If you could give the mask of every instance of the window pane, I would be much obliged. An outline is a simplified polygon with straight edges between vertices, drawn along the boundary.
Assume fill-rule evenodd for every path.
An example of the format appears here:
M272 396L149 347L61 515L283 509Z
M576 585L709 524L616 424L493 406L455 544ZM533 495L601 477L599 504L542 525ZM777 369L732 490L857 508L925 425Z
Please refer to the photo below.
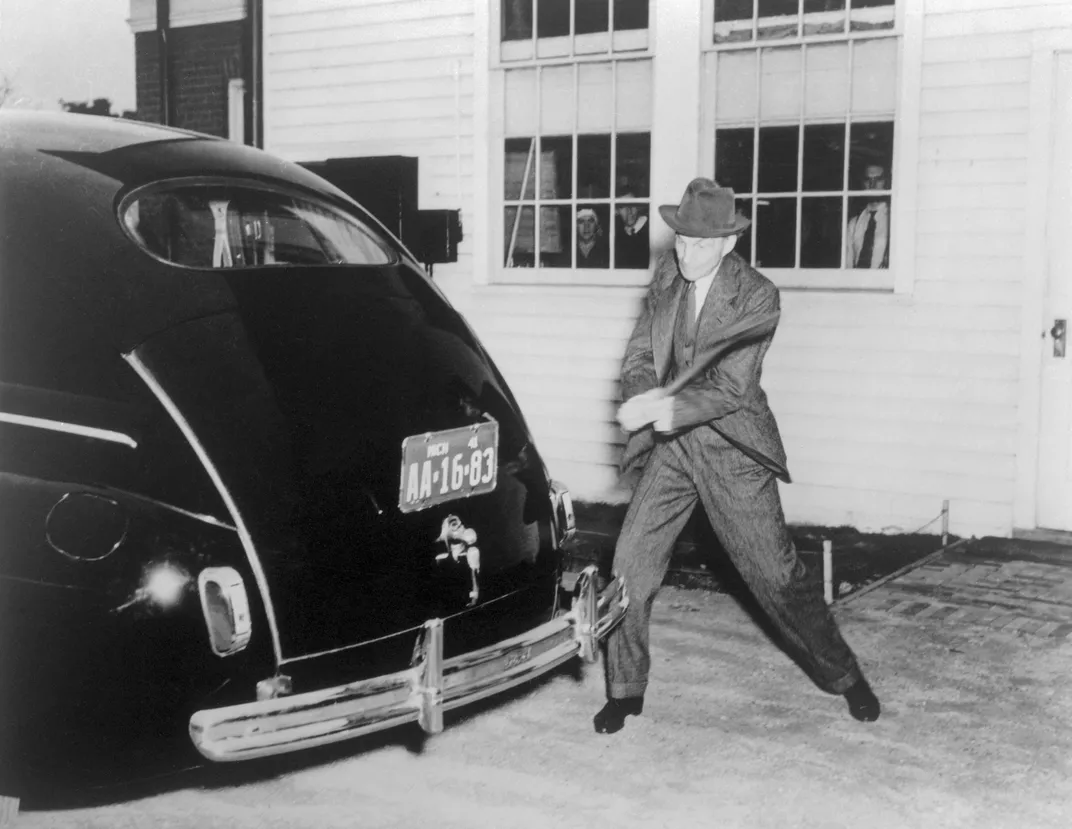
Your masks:
M504 230L505 248L504 261L506 267L532 267L534 262L534 220L535 212L533 207L523 207L519 214L518 207L507 207L504 212Z
M647 204L618 203L616 207L615 228L614 268L647 269L650 261L649 234L649 208Z
M842 197L835 197L802 198L801 217L801 249L800 266L804 268L841 268Z
M558 137L544 137L540 139L541 150L540 189L540 199L569 199L572 195L572 151L573 143L572 136L562 136Z
M738 235L734 248L734 252L738 253L746 262L752 264L752 247L751 242L753 227L749 227L746 231ZM753 215L753 203L752 199L736 199L736 206L737 211L750 219Z
M610 135L580 135L577 140L578 174L578 198L607 198L610 194L610 172L611 154Z
M645 198L649 196L650 168L650 133L638 133L636 134L618 134L616 138L617 148L616 176L617 182L616 196L627 197Z
M608 31L609 17L608 4L609 0L575 0L575 34L585 34Z
M897 46L898 41L892 37L879 39L855 41L853 52L852 91L852 110L854 114L865 113L894 113L896 104Z
M605 204L591 205L578 205L577 223L576 268L609 268L609 206Z
M737 193L752 193L754 146L754 128L744 128L742 129L721 129L716 132L715 179L723 186L732 188Z
M846 4L844 0L804 0L804 28L803 33L807 35L839 33L844 31L846 18L845 11Z
M504 86L505 109L504 118L504 130L506 136L530 136L538 132L536 99L536 70L532 69L510 70L505 73Z
M613 102L613 65L609 63L585 63L579 65L578 92L578 130L586 132L608 132L612 130L614 121Z
M846 231L846 257L845 268L867 268L882 269L888 267L890 240L890 199L887 195L879 197L859 197L849 199L849 220Z
M791 198L759 199L756 233L756 267L794 267L796 248L796 198Z
M531 39L532 35L532 0L502 0L501 7L501 15L502 31L501 36L503 41Z
M894 22L894 0L851 0L850 7L850 28L854 31L861 31L885 29L893 28Z
M574 74L573 67L568 65L542 68L540 79L540 131L545 134L574 132L574 109L573 96Z
M804 125L804 149L802 179L802 190L807 191L839 191L843 188L845 129L844 124Z
M798 27L798 5L797 0L758 0L758 23L757 34L760 39L776 39L796 36Z
M618 130L649 130L652 122L652 62L649 60L617 62L616 124Z
M802 50L798 47L793 48L763 49L761 56L760 114L762 119L785 118L798 118L801 105L801 89L802 81L801 68Z
M873 123L853 123L850 128L850 144L849 189L857 191L867 189L889 190L892 185L893 122L875 122ZM882 182L882 186L876 186L876 180Z
M540 267L571 267L572 230L570 221L571 207L567 206L556 206L540 208Z
M844 116L848 110L849 80L849 46L846 42L836 44L808 45L805 55L806 68L805 75L805 98L804 109L805 117Z
M760 192L793 192L797 191L798 126L790 127L760 127L759 134L758 187Z
M627 30L646 29L649 25L649 7L648 0L613 0L614 6L614 29L618 31Z
M715 117L720 122L747 120L753 120L756 116L757 101L756 76L758 62L757 53L751 50L742 51L722 52L718 54L716 102Z
M537 37L541 38L550 37L564 36L569 34L569 22L570 0L539 0L537 7Z
M714 0L714 43L742 41L752 40L753 9L753 0Z
M514 138L505 140L504 145L505 158L504 197L508 200L531 200L535 198L535 171L536 167L534 138Z

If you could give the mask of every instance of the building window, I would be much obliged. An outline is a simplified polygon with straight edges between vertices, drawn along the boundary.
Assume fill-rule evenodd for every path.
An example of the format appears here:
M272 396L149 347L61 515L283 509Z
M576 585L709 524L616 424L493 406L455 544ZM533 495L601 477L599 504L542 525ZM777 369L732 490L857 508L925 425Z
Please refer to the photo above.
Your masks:
M649 0L501 0L499 5L500 23L500 56L503 61L558 57L644 49L648 48Z
M893 166L899 54L893 0L714 0L710 44L706 59L708 101L713 100L714 178L737 192L740 210L754 219L752 229L739 241L737 250L759 267L854 272L847 284L866 284L869 271L878 284L889 279L875 272L888 271L894 231L891 217L896 171Z
M541 269L530 278L558 278L577 269L590 273L647 269L650 259L649 245L652 91L652 64L648 53L648 0L502 0L500 10L501 55L496 79L501 93L501 135L496 139L501 149L501 266L508 275L526 268Z
M644 269L649 265L648 239L650 158L651 64L650 60L577 63L506 70L504 79L505 131L503 142L503 266L509 268Z

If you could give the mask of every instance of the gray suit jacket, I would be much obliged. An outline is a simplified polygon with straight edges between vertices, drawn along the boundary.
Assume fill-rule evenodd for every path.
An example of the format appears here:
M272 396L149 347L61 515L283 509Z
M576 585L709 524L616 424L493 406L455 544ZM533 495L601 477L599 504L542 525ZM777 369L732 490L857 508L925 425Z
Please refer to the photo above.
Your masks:
M789 481L785 452L776 422L760 384L762 361L774 335L773 329L767 335L738 345L720 358L701 375L675 395L672 424L676 434L698 427L715 431L785 481ZM668 383L672 365L673 338L679 306L685 295L685 280L680 275L673 250L658 259L643 309L627 345L621 373L622 400ZM760 317L780 309L779 289L732 251L724 258L699 315L694 353L701 356L722 327ZM650 426L631 434L622 453L622 472L644 465L657 438Z

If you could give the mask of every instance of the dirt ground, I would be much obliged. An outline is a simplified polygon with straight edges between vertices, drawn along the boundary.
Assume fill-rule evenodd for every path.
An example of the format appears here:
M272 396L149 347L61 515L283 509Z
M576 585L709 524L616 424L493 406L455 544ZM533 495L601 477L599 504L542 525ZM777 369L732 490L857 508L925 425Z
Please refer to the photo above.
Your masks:
M864 725L851 719L841 698L824 695L772 644L731 594L666 587L658 598L653 621L653 676L644 713L617 735L593 734L590 718L603 701L601 666L560 672L508 696L447 716L447 731L424 742L409 728L289 759L215 769L194 777L117 793L107 802L61 809L43 803L16 823L25 827L413 827L746 827L750 829L810 827L1037 829L1072 826L1072 640L901 615L847 603L836 612L885 706L879 722Z

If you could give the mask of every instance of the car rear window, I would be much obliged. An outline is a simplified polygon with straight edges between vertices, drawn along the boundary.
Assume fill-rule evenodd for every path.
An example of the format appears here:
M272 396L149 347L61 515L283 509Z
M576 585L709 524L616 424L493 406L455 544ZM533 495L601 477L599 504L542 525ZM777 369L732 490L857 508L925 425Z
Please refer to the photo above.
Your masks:
M123 200L119 215L124 228L137 244L153 256L176 265L201 269L222 268L257 268L278 265L383 265L398 259L389 243L357 216L351 215L311 196L245 182L222 180L171 182L140 190Z

